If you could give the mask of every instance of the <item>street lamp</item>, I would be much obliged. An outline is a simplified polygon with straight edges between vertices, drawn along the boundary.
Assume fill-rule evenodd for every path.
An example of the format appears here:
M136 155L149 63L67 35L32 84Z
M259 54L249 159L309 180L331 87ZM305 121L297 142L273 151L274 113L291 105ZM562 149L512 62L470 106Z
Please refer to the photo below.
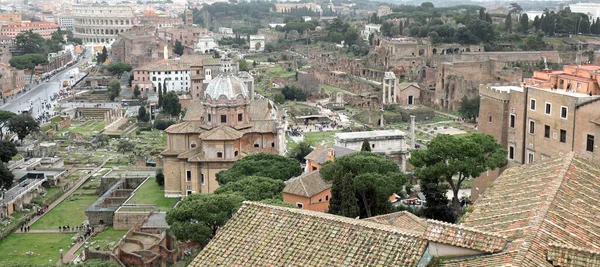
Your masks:
M62 247L59 251L60 255L60 260L61 264L64 263L63 260L63 251Z

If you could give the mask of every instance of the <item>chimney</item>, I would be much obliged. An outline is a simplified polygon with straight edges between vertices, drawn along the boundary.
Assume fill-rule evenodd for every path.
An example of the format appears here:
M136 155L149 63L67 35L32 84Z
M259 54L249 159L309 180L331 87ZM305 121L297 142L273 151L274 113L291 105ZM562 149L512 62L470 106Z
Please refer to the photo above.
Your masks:
M410 127L411 135L411 144L410 148L413 149L415 149L415 115L410 115L411 123Z
M327 155L325 161L327 161L334 160L335 158L335 150L333 148L329 148L327 151Z

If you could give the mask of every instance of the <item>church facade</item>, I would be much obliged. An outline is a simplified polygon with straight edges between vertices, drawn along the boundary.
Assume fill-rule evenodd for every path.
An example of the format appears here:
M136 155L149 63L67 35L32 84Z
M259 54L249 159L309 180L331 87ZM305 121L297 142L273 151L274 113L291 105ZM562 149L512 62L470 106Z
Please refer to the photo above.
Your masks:
M216 177L216 172L229 169L235 161L249 154L261 152L280 154L285 153L285 135L282 115L269 100L254 99L253 84L253 77L247 73L235 73L236 68L232 67L230 59L222 59L221 74L211 80L204 91L203 99L192 101L182 122L171 126L165 130L167 134L167 149L162 152L165 178L165 197L183 197L196 193L211 193L219 187Z

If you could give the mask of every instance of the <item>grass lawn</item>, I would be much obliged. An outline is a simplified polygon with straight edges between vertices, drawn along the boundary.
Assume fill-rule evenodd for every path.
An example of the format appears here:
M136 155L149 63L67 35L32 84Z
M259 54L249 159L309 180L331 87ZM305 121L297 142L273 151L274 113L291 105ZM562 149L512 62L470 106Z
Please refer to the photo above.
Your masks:
M42 264L48 264L50 259L54 263L56 263L60 256L59 251L62 248L65 254L71 246L73 234L65 233L67 234L12 234L0 241L0 264L11 262ZM27 250L33 252L33 255L26 255Z
M129 230L116 230L110 227L91 238L87 242L89 245L90 249L95 249L99 246L102 251L105 247L109 247L110 249L114 248L121 239L127 232ZM79 253L82 249L80 248L75 254Z
M99 196L94 194L95 190L99 184L100 178L90 179L71 195L50 211L39 220L31 226L31 229L38 230L52 229L52 230L56 229L60 226L67 225L80 225L86 218L85 211Z
M295 71L289 72L288 73L287 69L280 65L277 65L277 66L270 68L267 71L267 73L276 77L285 78L290 77L295 75L296 73Z
M174 198L165 198L164 194L161 190L160 186L156 183L154 177L151 177L143 184L138 188L135 194L126 204L151 204L156 205L156 209L163 211L169 210L177 203L178 199Z
M320 85L321 88L327 93L336 93L340 92L346 94L355 95L355 94L345 90L338 88L327 85Z
M321 132L304 132L305 136L305 140L309 141L308 142L314 146L316 146L320 145L322 141L329 145L334 145L335 142L334 137L335 133L338 133L342 131L323 131Z

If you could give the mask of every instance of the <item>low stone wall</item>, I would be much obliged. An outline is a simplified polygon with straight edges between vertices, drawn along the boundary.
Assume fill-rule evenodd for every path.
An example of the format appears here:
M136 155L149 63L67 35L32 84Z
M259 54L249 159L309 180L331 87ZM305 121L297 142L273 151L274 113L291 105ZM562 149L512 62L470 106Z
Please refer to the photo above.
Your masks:
M151 211L131 212L119 211L115 213L113 221L113 228L116 230L125 230L130 229L148 217Z

